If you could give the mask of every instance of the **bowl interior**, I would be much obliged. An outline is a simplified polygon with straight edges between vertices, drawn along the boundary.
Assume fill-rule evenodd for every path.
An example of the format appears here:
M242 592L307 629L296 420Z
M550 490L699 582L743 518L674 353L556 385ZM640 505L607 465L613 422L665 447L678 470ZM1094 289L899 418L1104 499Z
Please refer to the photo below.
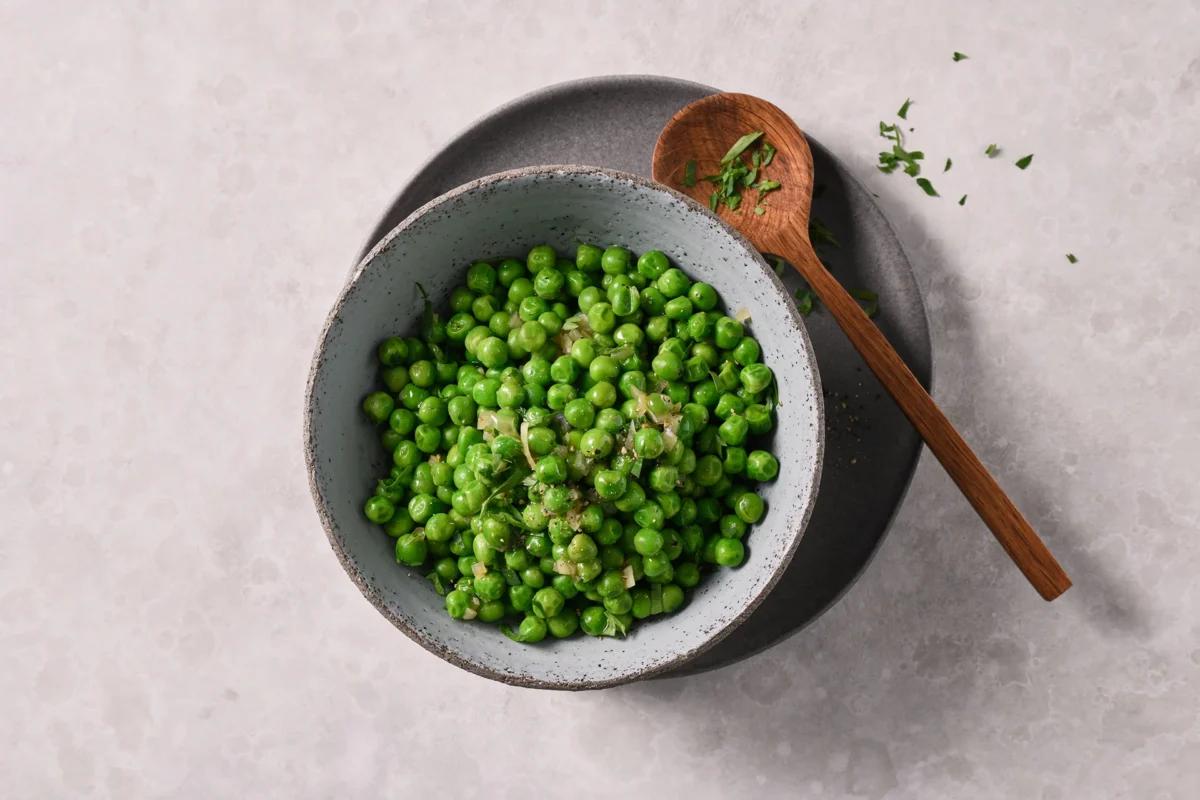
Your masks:
M322 335L310 377L306 417L306 450L314 499L336 553L361 590L395 624L428 649L465 668L494 679L533 687L586 688L625 682L676 666L711 645L752 610L780 576L801 536L817 490L823 441L822 403L814 358L806 331L777 278L752 248L721 222L679 194L632 175L584 166L525 169L480 179L432 201L404 221L368 255L339 298ZM747 560L741 568L708 574L679 613L640 624L628 639L580 637L528 646L511 642L493 626L452 621L428 581L418 571L396 565L392 540L362 516L361 505L390 465L374 429L361 415L360 400L377 385L375 345L387 335L413 333L423 306L415 284L421 283L435 303L443 308L471 261L523 255L535 244L548 243L570 254L578 241L623 245L636 253L660 248L692 278L708 282L718 290L730 314L745 308L754 315L748 323L777 379L780 402L772 446L781 463L779 479L760 488L769 512L747 537Z

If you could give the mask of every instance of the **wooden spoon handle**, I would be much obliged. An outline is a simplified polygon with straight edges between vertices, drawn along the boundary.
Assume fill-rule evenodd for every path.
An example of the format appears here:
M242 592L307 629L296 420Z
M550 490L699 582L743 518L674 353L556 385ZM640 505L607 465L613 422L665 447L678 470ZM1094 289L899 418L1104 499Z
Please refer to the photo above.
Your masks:
M1013 561L1045 600L1052 600L1071 587L1071 581L1049 550L877 327L866 315L858 304L821 263L808 243L791 248L798 252L781 254L798 269L849 339L916 429Z

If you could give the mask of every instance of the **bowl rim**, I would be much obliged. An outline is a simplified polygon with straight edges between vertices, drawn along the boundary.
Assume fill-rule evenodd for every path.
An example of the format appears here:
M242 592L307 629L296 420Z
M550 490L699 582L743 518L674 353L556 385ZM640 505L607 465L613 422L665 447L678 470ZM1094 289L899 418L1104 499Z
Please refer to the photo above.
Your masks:
M811 519L821 482L825 443L825 412L819 368L807 327L779 277L749 241L721 217L681 192L639 175L603 167L577 164L527 166L490 174L452 188L415 209L363 255L341 288L322 326L308 372L303 409L303 441L305 464L310 492L327 539L340 564L362 594L391 624L427 651L470 673L509 685L531 688L575 691L606 688L631 683L671 671L712 648L743 623L758 608L786 572ZM367 582L334 531L337 526L317 479L317 464L313 418L316 407L315 389L317 376L324 361L331 334L351 292L370 263L392 245L393 241L426 214L458 197L490 186L533 175L602 176L668 195L692 213L705 216L746 251L784 302L799 332L804 357L810 368L816 448L812 461L808 499L794 533L773 572L733 618L689 649L675 652L658 663L601 679L544 679L526 675L498 673L417 630L391 611L381 594Z

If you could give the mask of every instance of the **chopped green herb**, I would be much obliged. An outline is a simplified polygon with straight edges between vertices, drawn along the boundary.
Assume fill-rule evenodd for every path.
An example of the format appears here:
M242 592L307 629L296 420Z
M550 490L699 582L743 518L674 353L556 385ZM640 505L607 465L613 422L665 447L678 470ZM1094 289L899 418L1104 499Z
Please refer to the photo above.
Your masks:
M761 205L756 205L754 209L754 213L759 216L763 215L765 212L765 207Z
M742 198L740 194L731 194L725 198L725 206L731 210L737 210L741 203Z
M990 144L985 148L984 152L989 158L993 158L1000 154L1000 148L995 144Z
M761 166L768 166L772 161L777 151L775 147L764 141L761 149L762 155Z
M834 234L820 219L814 216L810 218L809 229L810 242L814 245L814 247L826 244L837 249L840 245Z
M433 585L435 592L440 596L445 596L446 592L445 586L440 576L435 570L426 575L426 579L430 580Z
M1078 258L1072 253L1067 253L1066 256L1067 260L1071 263L1074 264L1078 262Z
M875 317L878 312L878 297L875 292L865 289L855 289L849 293L858 300L863 310L869 318Z
M814 311L818 301L812 290L806 287L802 287L796 291L795 295L797 302L797 308L801 315L807 317Z
M778 190L781 186L780 182L773 180L763 180L755 186L760 195L762 195L772 191Z
M695 186L696 182L696 172L697 164L695 160L690 160L686 163L682 183L683 185L689 187Z
M745 187L749 187L753 185L758 175L758 168L751 168L742 179L742 185Z
M956 51L952 53L952 58L954 62L958 62L967 59L968 57L966 54Z
M888 124L881 121L879 124L880 136L893 143L891 152L883 151L879 153L879 163L877 167L880 171L889 174L902 166L905 173L913 177L919 175L921 166L918 162L924 158L924 153L920 151L909 151L904 148L901 129L895 124Z
M710 195L709 202L709 206L711 210L715 212L717 209L720 197L719 191L715 191Z
M967 199L967 195L965 194L958 200L958 205L963 206L965 205Z
M773 265L774 271L777 276L782 277L785 271L786 263L781 257L773 257Z
M741 136L721 159L721 164L726 164L732 161L743 153L746 149L763 135L763 131L754 131Z
M897 112L897 116L902 119L907 119L907 113L912 103L911 99L906 99Z
M1017 160L1014 164L1020 169L1025 170L1029 166L1033 159L1033 154L1029 154Z
M939 196L938 193L929 180L925 178L917 178L916 181L918 185L927 195L935 197Z
M944 166L943 173L947 172L951 169L952 165L952 158L947 158Z

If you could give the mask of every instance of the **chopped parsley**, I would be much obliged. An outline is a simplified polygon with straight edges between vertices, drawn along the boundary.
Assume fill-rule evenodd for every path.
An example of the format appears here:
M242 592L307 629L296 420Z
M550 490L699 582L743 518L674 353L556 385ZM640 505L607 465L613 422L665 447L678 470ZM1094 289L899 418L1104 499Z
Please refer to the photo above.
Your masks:
M795 295L797 302L797 308L801 315L807 317L814 311L818 303L817 298L810 288L804 286L796 291Z
M878 313L879 307L878 300L878 296L875 292L865 289L855 289L850 292L853 297L858 301L864 312L870 318L874 318Z
M966 59L969 57L965 54L957 51L954 51L952 55L952 59L955 63Z
M985 148L984 153L990 158L994 158L1000 154L1000 149L995 143L989 145Z
M965 205L968 195L964 194L958 201L958 205L963 206Z
M897 112L897 116L902 119L907 119L907 113L912 103L911 99L906 99L902 105Z
M1066 257L1069 263L1074 264L1078 262L1078 258L1072 253L1066 253Z
M835 248L840 248L840 244L831 230L818 218L814 216L810 218L809 229L810 242L816 247L823 245L828 245Z
M734 143L721 160L721 164L728 164L742 154L746 149L763 135L763 131L753 131L742 136Z
M880 121L879 126L880 136L891 142L893 148L889 151L880 151L877 168L882 172L889 174L902 167L905 174L914 177L920 174L920 162L924 157L924 153L920 151L909 151L904 146L902 132L898 125L890 124Z
M1017 160L1014 164L1020 169L1025 170L1030 164L1034 158L1033 154L1029 154Z
M753 131L740 137L730 148L721 161L721 172L701 178L715 187L709 198L709 208L715 212L722 205L734 212L742 205L742 190L753 189L757 194L754 210L755 215L762 216L766 211L765 197L768 193L782 188L780 182L769 179L764 175L764 168L772 162L777 151L773 146L764 141L750 153L750 164L746 163L743 156L754 145L762 139L763 131ZM687 183L689 172L685 169L684 184L690 186L695 182L694 161L688 161L692 183Z
M947 172L951 169L952 165L952 158L947 158L944 166L943 173Z
M917 178L916 181L917 185L929 196L936 197L940 196L929 180L926 178Z
M697 164L695 160L690 160L686 163L682 183L683 185L689 187L694 187L696 183L696 172Z

